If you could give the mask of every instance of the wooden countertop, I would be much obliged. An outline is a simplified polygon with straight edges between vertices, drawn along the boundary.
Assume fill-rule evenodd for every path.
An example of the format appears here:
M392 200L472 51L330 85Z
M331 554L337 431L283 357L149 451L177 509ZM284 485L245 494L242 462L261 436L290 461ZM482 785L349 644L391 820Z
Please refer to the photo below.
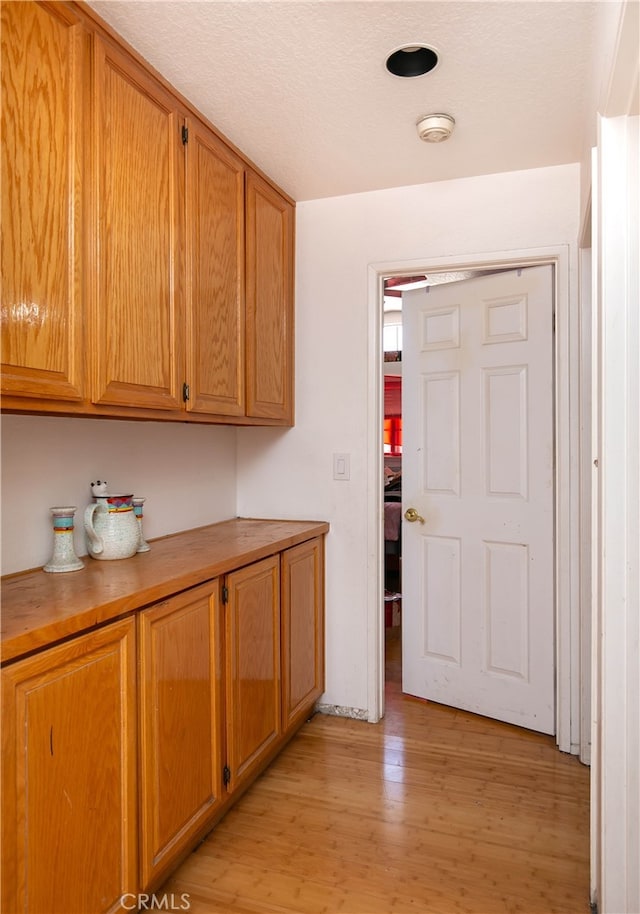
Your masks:
M46 573L40 570L8 577L2 580L2 598L0 659L3 663L125 614L297 544L328 532L327 522L271 520L238 518L149 541L152 549L124 560L102 561L83 556L84 567L81 571L62 573Z

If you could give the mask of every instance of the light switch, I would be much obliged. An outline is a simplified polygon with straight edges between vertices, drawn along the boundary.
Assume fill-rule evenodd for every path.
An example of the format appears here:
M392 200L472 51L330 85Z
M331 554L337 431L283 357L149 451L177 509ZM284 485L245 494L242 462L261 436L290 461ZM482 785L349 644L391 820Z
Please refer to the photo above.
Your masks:
M350 455L343 453L334 453L333 458L333 478L336 480L350 480Z

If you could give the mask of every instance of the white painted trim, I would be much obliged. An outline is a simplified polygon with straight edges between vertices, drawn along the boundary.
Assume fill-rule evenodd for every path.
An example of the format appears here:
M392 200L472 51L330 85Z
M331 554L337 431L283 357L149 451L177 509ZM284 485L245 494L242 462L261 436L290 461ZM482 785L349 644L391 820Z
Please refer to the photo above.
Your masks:
M560 245L541 248L451 256L436 260L430 259L374 263L369 265L369 405L367 440L368 506L367 526L369 551L368 595L369 599L368 676L369 720L376 721L384 714L384 691L383 543L382 534L383 500L381 456L382 452L382 356L379 342L382 317L382 283L385 276L394 275L496 268L511 268L549 263L555 266L556 344L555 348L556 570L556 740L560 750L577 752L579 747L579 637L579 560L577 546L579 534L579 416L577 388L579 345L577 308L570 294L570 273L577 274L577 265L572 263L569 246Z
M580 632L580 743L579 754L581 762L587 765L591 764L591 705L592 595L592 490L593 460L592 444L593 398L592 367L594 363L592 356L592 252L590 240L579 252L580 264L580 426L580 536L579 540L580 558ZM590 224L591 203L589 203L588 220Z
M590 825L591 845L591 902L604 914L640 911L640 671L638 667L638 577L640 562L638 503L639 452L638 353L640 345L637 316L639 294L638 235L639 210L638 145L638 116L640 108L640 56L637 49L640 30L640 3L626 1L620 4L620 16L611 67L598 110L607 118L616 117L616 122L598 121L598 146L592 151L591 174L592 185L593 341L593 373L592 454L600 466L592 468L592 721ZM622 360L634 369L635 389L614 386ZM613 423L610 407L618 401L626 404L627 414ZM623 115L635 115L635 149L630 141ZM623 464L633 482L621 496L618 487L628 486L629 478L623 480ZM615 599L615 587L623 584L622 604ZM628 511L626 526L619 518Z
M383 279L384 273L370 267L368 271L368 298L369 304L368 337L368 371L367 466L367 549L368 573L367 577L368 637L367 658L368 662L367 679L368 721L378 723L384 712L385 660L384 597L383 484L383 432L382 323Z
M600 559L599 602L597 608L598 666L596 730L599 742L599 762L594 786L600 806L598 869L595 888L600 914L616 914L640 911L640 770L640 664L638 652L639 628L640 516L639 467L640 410L638 298L640 294L639 261L640 181L638 159L640 152L640 117L601 118L599 123L598 220L597 306L601 331L600 362Z
M601 333L598 280L600 258L599 243L599 233L596 229L600 221L598 148L593 148L592 153L592 293L592 330L591 335L592 383L591 450L592 464L591 487L591 624L592 639L591 652L592 693L591 698L591 759L590 782L590 901L597 907L601 852L601 793L600 789L601 747L599 724L601 717L601 601L600 590L601 568L601 502L599 462L601 450L600 434L601 426L600 408L601 398Z

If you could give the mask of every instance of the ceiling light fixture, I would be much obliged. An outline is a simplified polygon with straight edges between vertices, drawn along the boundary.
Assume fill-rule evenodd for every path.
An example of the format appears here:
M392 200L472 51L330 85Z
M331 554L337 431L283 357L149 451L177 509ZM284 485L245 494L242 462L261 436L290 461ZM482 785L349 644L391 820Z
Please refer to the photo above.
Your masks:
M425 142L438 143L448 139L451 135L455 125L455 121L453 117L447 114L440 113L423 116L417 121L416 125L419 138Z
M433 70L438 65L438 54L434 49L426 45L418 44L413 44L400 47L389 54L386 60L386 68L393 75L404 78L411 78L421 76Z

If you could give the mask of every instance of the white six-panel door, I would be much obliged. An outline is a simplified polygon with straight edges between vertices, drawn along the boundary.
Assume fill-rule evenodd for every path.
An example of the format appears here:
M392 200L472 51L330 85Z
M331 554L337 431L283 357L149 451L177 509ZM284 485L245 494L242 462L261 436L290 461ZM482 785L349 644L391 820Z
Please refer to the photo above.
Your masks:
M553 286L551 266L540 266L404 293L403 306L403 510L413 507L424 521L403 522L403 689L407 693L547 733L555 733L554 664Z

